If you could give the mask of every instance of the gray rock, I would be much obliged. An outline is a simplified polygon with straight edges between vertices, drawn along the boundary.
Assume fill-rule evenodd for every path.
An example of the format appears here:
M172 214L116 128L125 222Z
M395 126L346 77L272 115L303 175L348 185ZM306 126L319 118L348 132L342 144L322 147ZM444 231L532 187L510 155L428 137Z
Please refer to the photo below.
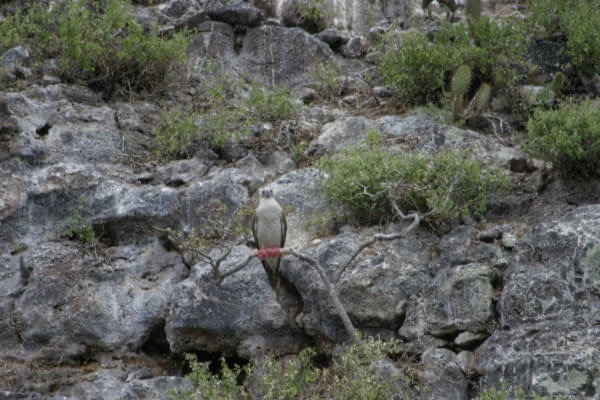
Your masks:
M463 331L454 339L454 343L463 348L470 347L480 344L487 336L487 334L479 332L475 333L467 331Z
M349 31L341 31L337 29L333 28L329 28L319 32L315 37L328 44L333 51L337 51L341 50L342 46L348 43L351 37Z
M521 97L522 101L529 106L533 107L536 106L548 106L552 105L556 97L556 93L549 89L543 86L529 85L522 85L518 88L518 92Z
M231 4L216 8L207 9L207 14L211 19L227 23L231 25L245 25L249 27L256 27L263 23L264 15L261 10L248 4L240 3L242 4Z
M176 31L185 27L190 28L194 28L204 21L208 19L206 12L197 1L189 0L170 0L166 2L152 7L142 8L136 12L136 18L140 24L148 28L155 24L159 25L163 32L167 26L172 26Z
M184 231L191 231L194 227L199 232L211 232L223 225L228 226L248 199L248 190L246 186L250 184L250 178L236 169L226 169L224 170L216 170L204 179L184 188L180 194L181 210L181 225ZM225 206L223 212L219 212L219 208Z
M422 382L425 389L422 396L423 399L440 400L450 399L463 400L469 399L468 392L468 387L469 383L467 377L456 362L456 355L450 350L437 348L425 351L422 356L422 361L426 370L421 375Z
M475 157L490 162L504 169L508 166L511 159L525 157L521 151L513 147L507 147L496 138L485 136L473 131L458 128L441 123L436 116L419 111L405 116L387 116L376 119L368 119L364 117L355 117L339 118L333 122L323 126L320 136L311 143L311 148L317 152L323 151L329 154L339 153L343 148L356 145L364 142L364 132L372 129L380 131L385 142L389 144L391 150L400 152L413 151L426 154L434 154L446 149L471 149Z
M571 57L567 51L565 51L565 44L560 42L547 40L533 40L528 50L528 57L531 64L539 67L539 72L536 78L538 84L545 84L550 83L557 72L561 72L565 73L567 70L567 66L570 61Z
M517 243L515 266L506 271L504 279L505 283L498 306L502 326L514 327L522 323L567 318L573 320L594 321L598 316L593 307L600 297L599 273L600 267L590 258L600 242L600 229L596 222L600 216L600 206L582 206L560 219L538 225L525 237Z
M482 389L496 388L500 389L506 384L511 389L520 388L529 394L536 394L546 398L570 397L580 399L592 399L597 397L597 393L600 359L600 328L596 326L586 326L576 327L566 321L555 321L548 320L535 323L523 324L514 329L496 331L475 352L477 367L483 374L480 383Z
M237 355L247 358L262 354L285 354L298 351L304 340L303 335L286 309L282 308L270 287L265 272L257 259L253 259L245 268L224 280L220 285L214 280L212 268L208 264L199 263L193 267L191 276L176 286L166 326L167 335L172 351L177 352L197 350L221 353L225 355ZM236 247L222 266L222 272L234 267L248 254L249 249L245 247Z
M336 120L323 126L321 133L316 140L310 145L314 150L319 152L323 151L329 154L334 154L339 152L344 148L354 146L364 142L364 134L367 130L375 128L375 124L370 120L364 117L345 117Z
M240 56L240 61L246 71L250 73L258 80L269 85L284 85L290 87L306 83L310 70L330 60L332 56L332 52L326 44L297 28L286 28L274 26L261 26L248 31L244 39L243 46Z
M413 340L425 334L430 334L436 336L452 335L466 330L473 332L486 332L491 329L490 325L493 321L494 317L492 302L493 289L491 283L491 272L489 266L482 264L467 264L444 270L433 280L431 289L420 296L411 298L404 323L399 331L400 336L409 340Z
M29 53L27 49L21 46L17 46L8 50L0 56L0 67L5 68L13 68L21 66L29 59Z
M182 279L185 269L178 255L166 252L157 241L145 247L126 247L114 248L112 257L103 260L93 256L83 256L75 246L50 242L42 244L23 254L20 259L23 290L15 300L12 316L13 326L22 342L22 348L3 349L7 352L22 351L40 358L55 359L72 357L90 351L107 350L111 351L136 350L142 346L155 326L164 323L171 293L175 284Z
M357 58L361 57L365 55L368 49L368 43L365 38L361 37L353 37L346 43L342 51L343 56L350 58Z
M80 383L61 394L68 400L74 400L84 398L111 399L112 400L141 399L166 399L173 395L188 391L193 390L193 386L191 382L185 378L164 376L145 379L136 379L125 382L122 380L110 375L99 375L87 382Z
M403 309L397 305L419 291L424 289L429 281L426 267L431 239L426 236L420 237L410 237L403 240L404 244L394 250L376 244L368 255L363 254L342 274L338 284L340 299L348 313L359 329L372 329L381 333L395 330L399 325L403 316ZM341 322L318 275L308 264L286 256L282 261L282 274L296 286L304 301L304 307L297 320L307 333L321 337L327 340L339 341L346 337ZM341 267L356 248L359 237L353 234L342 234L324 242L316 247L304 250L317 259L329 275L329 279L335 282Z

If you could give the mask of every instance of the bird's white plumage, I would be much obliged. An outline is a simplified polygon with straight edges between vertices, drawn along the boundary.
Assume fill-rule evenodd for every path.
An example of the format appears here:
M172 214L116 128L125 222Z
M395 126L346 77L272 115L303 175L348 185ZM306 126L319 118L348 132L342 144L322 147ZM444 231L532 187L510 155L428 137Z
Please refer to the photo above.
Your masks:
M255 211L253 226L253 232L257 248L280 248L284 247L287 227L283 210L277 201L272 196L272 191L264 191L258 206ZM279 258L266 258L263 263L270 279L279 280Z

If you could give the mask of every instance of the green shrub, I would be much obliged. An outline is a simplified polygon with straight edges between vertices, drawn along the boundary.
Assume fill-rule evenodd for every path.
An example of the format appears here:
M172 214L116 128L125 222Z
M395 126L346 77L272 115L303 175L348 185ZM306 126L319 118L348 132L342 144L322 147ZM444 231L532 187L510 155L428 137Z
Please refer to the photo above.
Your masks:
M320 369L312 362L316 354L313 349L306 349L299 353L294 359L286 361L267 356L260 365L230 368L222 359L220 376L211 374L208 363L199 363L194 355L185 355L192 371L187 377L194 385L194 391L180 394L175 398L184 400L191 399L242 400L256 398L267 400L293 400L333 398L343 400L361 399L366 400L389 399L403 394L396 384L400 384L403 388L417 384L412 378L415 374L410 365L402 365L399 374L385 378L381 376L374 362L386 359L388 354L395 352L395 342L385 342L371 338L366 338L360 343L351 346L331 360L330 366ZM242 376L246 379L238 385ZM417 386L413 392L420 391Z
M186 376L191 381L194 386L194 391L181 393L176 396L172 394L171 398L180 400L191 399L197 399L202 400L206 399L217 400L229 400L248 399L248 395L243 386L237 384L237 376L242 372L242 368L237 366L230 368L227 364L224 359L221 359L221 373L220 377L213 374L209 368L210 363L200 363L195 355L186 353L185 358L189 365L192 372Z
M480 216L486 211L486 198L491 191L506 188L507 178L491 168L483 168L481 163L471 158L469 152L444 151L436 155L416 155L392 152L380 145L370 145L345 149L340 155L322 159L318 165L328 176L324 183L324 193L329 199L343 204L350 217L362 223L370 223L393 219L393 214L390 201L394 201L403 213L417 212L424 214L436 210L427 220L436 225L448 223L456 218L467 215Z
M558 110L537 110L530 119L527 125L529 136L529 142L525 149L533 156L552 162L554 168L561 176L600 177L600 106L588 100L581 103L569 101L562 102Z
M278 88L268 89L254 84L251 88L248 101L253 116L259 121L274 122L291 119L297 110L297 106L293 101L288 91Z
M69 240L77 240L88 246L95 244L96 240L95 232L91 222L86 216L87 205L87 201L85 196L82 195L78 197L76 206L72 211L67 220L66 227L66 235Z
M194 114L190 113L184 114L176 108L172 110L163 110L160 115L161 119L160 125L154 130L153 135L155 146L155 152L158 157L162 159L167 160L183 158L187 158L190 156L189 151L192 145L198 141L199 137L199 128L194 118Z
M109 0L105 2L91 2L72 0L67 0L48 9L41 4L33 2L23 9L8 17L0 23L0 35L2 48L26 43L35 58L57 58L62 78L70 82L83 82L110 95L117 86L126 92L136 90L151 90L161 84L167 71L184 60L188 40L186 32L177 33L168 39L158 37L155 26L147 34L132 14L130 2L122 0Z
M279 123L295 117L298 107L286 90L279 88L267 88L254 83L243 93L244 83L227 74L216 74L210 66L206 72L206 77L199 85L200 96L194 101L198 108L183 113L177 109L162 111L161 116L161 123L154 131L155 152L162 159L188 158L190 146L203 140L208 141L214 149L219 149L229 142L238 142L252 131L252 128L266 122L273 124L276 132Z
M461 65L468 65L473 72L473 86L478 87L486 81L496 89L510 88L524 77L524 64L527 41L523 24L515 19L496 20L488 18L479 19L468 19L466 23L456 24L444 23L431 42L423 32L409 31L399 37L391 33L383 40L384 54L378 68L379 73L384 83L393 86L405 102L410 105L424 104L430 101L438 103L444 99L444 92L448 87L451 76Z
M398 93L407 104L415 105L439 100L445 84L446 73L459 65L453 58L449 48L432 44L425 33L418 31L409 31L402 35L400 44L397 48L386 51L378 67L379 74L385 84L393 86Z
M600 23L600 9L596 1L584 0L530 0L531 15L529 19L530 25L538 37L545 38L561 31L566 37L568 51L572 58L572 64L580 71L586 73L600 72Z

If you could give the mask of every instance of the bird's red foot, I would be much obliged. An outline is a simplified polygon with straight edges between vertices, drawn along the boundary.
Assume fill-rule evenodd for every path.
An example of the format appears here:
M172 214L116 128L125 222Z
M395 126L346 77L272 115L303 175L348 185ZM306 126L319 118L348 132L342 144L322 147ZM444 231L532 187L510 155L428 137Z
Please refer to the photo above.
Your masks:
M257 256L260 260L264 260L267 258L280 258L281 256L281 252L280 248L262 248L257 252Z

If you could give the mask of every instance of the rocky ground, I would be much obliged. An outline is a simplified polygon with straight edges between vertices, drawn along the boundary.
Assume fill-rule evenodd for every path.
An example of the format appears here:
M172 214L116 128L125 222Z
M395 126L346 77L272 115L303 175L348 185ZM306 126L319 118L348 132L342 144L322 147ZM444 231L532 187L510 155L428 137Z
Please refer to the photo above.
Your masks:
M191 97L192 86L167 95L107 100L86 87L63 83L50 73L0 92L0 398L166 399L168 390L188 387L182 353L195 352L208 360L223 356L240 361L252 359L259 351L277 355L293 354L310 344L324 351L347 336L314 270L291 256L282 260L283 273L301 295L292 306L274 296L258 259L217 285L207 264L191 263L174 248L163 229L189 230L207 223L211 217L196 211L213 198L227 205L225 222L247 207L254 207L258 188L272 188L288 213L288 244L316 257L331 275L360 242L385 228L390 233L402 226L359 228L340 226L328 216L331 209L320 188L321 172L310 166L299 167L285 150L255 151L247 145L230 146L219 154L201 147L188 159L161 163L152 159L152 132L163 104ZM190 83L202 59L215 56L223 70L241 73L260 83L286 85L297 99L307 102L295 124L314 134L305 154L332 154L361 142L367 129L378 129L391 148L432 153L444 148L476 147L477 156L510 173L513 188L509 194L490 199L490 210L481 221L468 220L441 235L421 226L399 241L373 244L338 280L340 298L357 328L369 334L401 339L403 349L421 361L421 382L431 390L422 395L429 399L470 399L486 388L507 386L553 398L598 398L600 386L600 181L575 182L549 178L549 166L526 155L518 146L519 131L474 131L446 124L434 111L421 109L399 114L390 109L384 88L370 86L364 78L373 69L368 48L370 25L364 16L373 8L381 20L400 20L419 11L419 3L401 1L378 4L343 5L337 29L314 35L305 29L277 24L270 16L299 25L285 16L285 4L239 5L204 4L189 0L173 0L154 6L138 6L138 18L173 27L197 27L188 50ZM330 61L339 66L348 83L346 92L326 103L311 101L310 68ZM67 238L66 223L78 213L89 221L101 240L91 247ZM232 267L252 250L247 245L236 246L222 267ZM27 60L3 56L3 65L26 71ZM497 12L517 12L517 4L503 2Z

